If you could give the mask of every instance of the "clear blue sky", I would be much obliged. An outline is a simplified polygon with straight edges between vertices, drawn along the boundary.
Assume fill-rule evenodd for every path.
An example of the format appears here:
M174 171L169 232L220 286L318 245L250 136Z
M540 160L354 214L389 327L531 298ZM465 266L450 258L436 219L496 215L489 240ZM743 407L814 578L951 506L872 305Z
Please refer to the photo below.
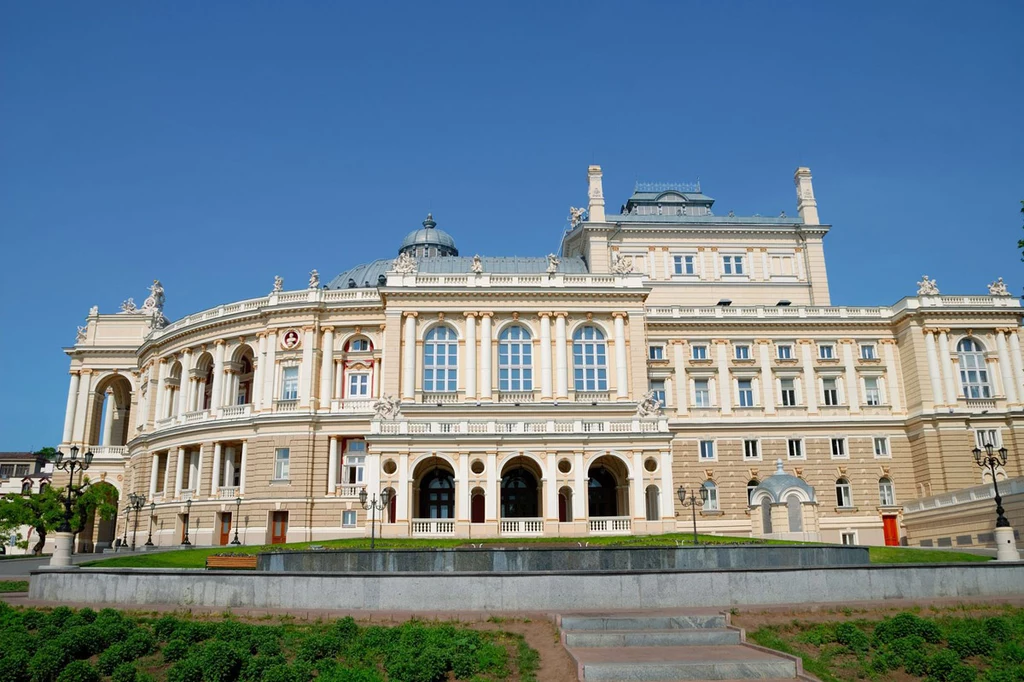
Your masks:
M944 293L979 293L1000 274L1017 294L1024 284L1015 242L1022 233L1019 201L1024 198L1024 52L1020 49L1024 2L914 2L408 3L264 2L1 3L0 20L0 450L33 449L59 442L67 389L67 347L92 304L110 313L129 295L141 302L153 277L163 280L171 319L217 304L265 294L278 273L290 288L301 287L314 266L326 280L358 261L393 256L401 238L431 210L465 254L542 255L556 249L570 204L584 203L586 165L602 164L609 207L623 203L635 181L700 181L720 212L794 214L793 169L811 166L822 220L834 226L825 243L834 303L887 304L913 292L922 272L936 277Z

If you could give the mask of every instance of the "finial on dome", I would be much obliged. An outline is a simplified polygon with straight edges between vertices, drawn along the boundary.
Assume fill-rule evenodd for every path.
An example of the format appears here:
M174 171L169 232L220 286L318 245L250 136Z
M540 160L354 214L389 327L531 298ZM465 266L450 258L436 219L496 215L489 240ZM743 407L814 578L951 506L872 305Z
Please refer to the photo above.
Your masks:
M422 223L423 227L427 229L431 229L435 228L437 223L433 219L431 213L428 213L427 218Z
M781 458L780 458L776 460L776 474L784 474L785 472L784 471L783 462Z

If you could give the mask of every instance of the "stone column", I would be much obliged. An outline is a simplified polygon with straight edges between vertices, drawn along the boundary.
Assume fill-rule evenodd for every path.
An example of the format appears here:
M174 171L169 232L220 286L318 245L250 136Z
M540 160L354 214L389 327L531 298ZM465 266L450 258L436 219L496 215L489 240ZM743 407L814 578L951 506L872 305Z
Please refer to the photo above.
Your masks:
M218 496L219 489L221 485L222 467L222 446L220 442L215 442L213 458L210 496L214 498Z
M404 330L402 376L402 399L410 402L414 400L415 392L416 348L416 322L417 312L405 312Z
M155 388L155 415L154 420L158 421L167 417L166 402L166 380L169 367L166 358L160 358L158 364L158 377Z
M584 521L588 518L587 481L587 473L584 469L584 456L582 452L575 452L574 457L573 470L574 486L572 502L573 502L573 521Z
M860 403L859 384L853 352L855 345L855 340L851 339L840 339L842 350L845 369L846 399L851 413L860 413Z
M195 473L194 482L192 486L194 490L194 495L196 499L200 498L202 486L201 487L203 465L204 449L203 444L200 444L198 453L197 462L195 469Z
M328 472L327 495L335 495L338 475L338 438L332 435L329 439L329 457Z
M299 374L299 408L305 407L308 408L311 404L314 373L314 329L311 325L303 328L304 336L301 364Z
M238 495L241 497L245 496L247 460L247 440L243 440L241 446L241 450L239 466L240 467L239 482L239 490Z
M885 397L890 405L893 412L896 413L902 411L900 391L900 378L897 371L895 353L896 339L881 339L880 341L886 367Z
M223 486L229 488L234 486L234 476L236 460L235 459L235 450L234 446L229 446L225 448L224 457Z
M153 453L151 460L151 467L149 489L149 496L151 500L155 497L157 490L158 471L159 461L159 453Z
M492 399L492 374L491 370L492 350L492 313L486 312L481 313L480 368L480 395L481 399L489 401Z
M459 453L455 455L457 459L455 487L456 497L456 504L455 515L457 521L470 522L470 487L468 483L469 477L469 456L465 453Z
M215 411L224 406L223 394L224 372L225 340L218 338L215 342L213 376L213 381L211 389L211 409Z
M555 398L568 398L568 391L566 321L566 313L555 313L555 359L556 387Z
M398 481L396 492L398 496L396 504L396 523L407 523L412 515L412 508L411 487L409 477L409 456L407 452L399 454Z
M674 386L676 398L676 403L675 407L677 416L685 416L688 412L688 380L686 372L685 347L685 342L681 340L671 340L670 344L673 353L674 375Z
M722 415L730 414L732 410L732 382L731 373L729 367L729 344L727 340L723 339L713 340L715 346L717 363L718 382L718 399L721 412Z
M817 394L818 387L814 370L812 351L814 345L812 340L804 339L799 341L801 348L804 390L804 396L807 407L808 413L814 413L818 411Z
M324 326L323 330L321 359L319 397L318 405L320 410L330 410L333 397L334 361L334 326Z
M180 357L181 369L178 388L175 394L175 403L173 407L173 416L180 417L187 409L187 405L185 393L187 393L188 381L189 363L191 351L187 349L182 352Z
M186 451L182 446L177 449L177 458L175 484L175 498L180 498L182 489L184 468L184 462Z
M935 331L931 329L923 329L925 341L927 365L933 397L934 407L938 408L945 404L945 398L943 392L943 386L941 372L939 366L935 337Z
M551 314L547 312L539 312L540 322L540 333L541 399L550 399L552 396L552 359L551 336Z
M500 480L497 470L497 453L493 451L487 453L487 459L485 475L486 479L485 508L485 522L493 522L498 520L498 502L500 499L500 488L499 484Z
M646 519L646 497L644 488L642 458L642 452L638 451L634 451L632 456L633 474L631 478L630 493L633 505L633 513L634 519Z
M276 372L276 360L277 334L276 330L271 330L268 335L266 341L267 354L263 369L264 389L262 394L263 404L261 409L266 410L272 410L275 393L274 385Z
M467 400L475 400L477 390L477 364L476 319L475 312L465 312L465 358L464 362L465 372L465 396Z
M80 377L78 372L71 372L68 396L67 398L66 409L61 442L65 444L70 443L73 436L73 431L79 388L79 383Z
M673 489L672 468L672 461L671 452L660 452L661 494L660 500L661 510L661 515L663 519L674 520L674 502L676 495Z
M954 369L951 357L949 339L949 329L941 329L939 337L939 349L940 363L942 370L946 395L946 404L951 407L957 404L958 396L956 386L956 373Z
M252 411L255 412L261 409L264 384L264 374L266 366L266 334L261 332L257 334L257 338L258 342L254 366L253 384L252 391Z
M1011 361L1011 365L1015 382L1015 387L1018 393L1018 398L1024 402L1024 357L1022 354L1018 331L1015 327L1008 330Z
M79 392L76 405L74 424L72 439L74 442L85 443L86 437L86 425L93 371L89 369L80 370Z
M627 359L624 322L625 322L626 313L613 313L614 321L615 352L616 368L616 387L617 398L621 400L627 400L629 397L629 391L627 367Z
M1008 330L1004 329L996 329L996 340L998 360L1000 367L1000 371L1003 382L1005 396L1007 401L1011 403L1018 403L1017 387L1010 359L1008 346L1005 335Z
M116 410L114 395L112 389L107 389L104 395L104 400L102 408L103 415L100 445L108 447L111 443L111 439L113 428L113 419L115 408Z
M547 521L553 523L557 523L559 518L558 509L557 462L557 452L548 452L546 456L546 461L545 470L542 478L544 502L544 509L540 515Z
M382 364L380 358L374 358L373 362L372 389L371 397L378 399L381 397L381 378Z

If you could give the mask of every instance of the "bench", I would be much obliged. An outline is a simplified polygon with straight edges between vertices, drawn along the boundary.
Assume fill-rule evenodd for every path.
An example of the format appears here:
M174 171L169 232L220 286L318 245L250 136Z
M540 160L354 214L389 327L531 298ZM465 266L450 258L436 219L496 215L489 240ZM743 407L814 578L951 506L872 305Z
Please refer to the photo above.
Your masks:
M207 557L205 563L206 569L254 570L257 568L257 555L252 555L239 554L235 555L216 556L212 555Z

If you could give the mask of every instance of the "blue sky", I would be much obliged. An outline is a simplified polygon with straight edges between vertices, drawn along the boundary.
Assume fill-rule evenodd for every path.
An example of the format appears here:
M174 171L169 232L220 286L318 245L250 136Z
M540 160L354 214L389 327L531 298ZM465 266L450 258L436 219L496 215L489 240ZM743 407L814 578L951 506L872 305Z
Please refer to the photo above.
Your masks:
M391 255L429 209L466 254L542 255L556 249L570 204L584 203L587 164L602 164L609 207L623 203L635 181L700 181L720 212L794 214L793 169L811 166L822 220L835 226L825 242L832 296L837 304L888 304L913 293L922 272L937 279L944 293L979 293L1000 274L1017 294L1024 284L1015 242L1022 233L1019 201L1024 198L1024 55L1019 47L1024 5L1016 1L971 4L934 2L394 3L261 2L34 3L0 2L0 254L0 450L34 449L60 441L69 365L64 353L92 304L112 313L127 296L141 302L153 277L163 280L171 319L218 304L265 294L278 273L290 288L301 287L314 266L326 280L357 262Z

